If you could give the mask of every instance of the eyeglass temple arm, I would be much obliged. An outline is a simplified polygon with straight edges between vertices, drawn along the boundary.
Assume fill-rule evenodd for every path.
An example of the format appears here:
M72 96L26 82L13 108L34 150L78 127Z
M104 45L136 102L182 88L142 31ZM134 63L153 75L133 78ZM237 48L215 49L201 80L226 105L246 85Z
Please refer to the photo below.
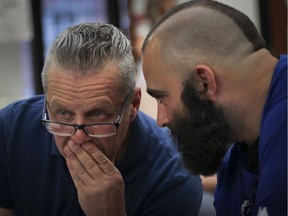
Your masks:
M41 115L42 119L43 120L47 120L47 116L46 107L46 98L44 98L44 103L42 113L42 117Z
M123 112L124 112L129 101L129 99L131 95L131 93L128 95L127 96L122 107L121 108L120 112L115 122L115 126L118 127L120 124L122 120L123 116Z

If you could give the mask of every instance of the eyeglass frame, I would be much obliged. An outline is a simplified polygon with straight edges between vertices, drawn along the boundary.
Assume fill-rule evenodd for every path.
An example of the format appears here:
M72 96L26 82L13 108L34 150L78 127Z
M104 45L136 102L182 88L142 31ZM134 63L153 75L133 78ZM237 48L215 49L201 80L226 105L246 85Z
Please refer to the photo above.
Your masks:
M102 122L91 124L73 124L55 121L48 120L47 118L48 114L46 105L47 103L46 98L44 98L44 104L43 108L41 121L42 123L46 128L48 132L54 135L65 137L72 136L75 134L78 129L80 129L84 131L87 135L93 138L102 138L114 136L117 132L117 130L121 123L124 114L125 108L126 110L131 94L132 96L133 91L131 91L125 98L122 104L119 112L115 120L116 121L108 122ZM115 127L115 132L110 134L102 135L96 135L90 134L86 128L88 126L95 126L98 125L114 125ZM74 129L73 133L64 135L60 135L55 133L53 133L47 129L46 124L47 123L55 123L57 124L70 126L74 127Z

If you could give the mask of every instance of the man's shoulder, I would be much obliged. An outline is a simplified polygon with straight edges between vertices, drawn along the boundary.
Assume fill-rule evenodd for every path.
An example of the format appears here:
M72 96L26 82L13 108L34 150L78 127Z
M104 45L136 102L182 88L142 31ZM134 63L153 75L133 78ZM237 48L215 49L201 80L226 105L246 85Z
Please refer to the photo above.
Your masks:
M140 111L137 116L138 121L137 122L138 126L139 126L143 129L145 133L148 133L162 138L167 139L167 138L172 140L172 137L170 131L167 127L162 127L158 126L156 120L151 117L148 115Z
M285 54L279 56L279 61L276 67L276 71L278 69L282 69L282 70L286 68L287 68L287 55L283 55Z
M28 98L19 100L12 103L8 105L2 109L1 108L1 112L19 111L21 110L30 107L28 108L34 107L39 109L39 108L43 107L44 101L44 96L42 95L39 95Z
M0 118L1 124L5 125L7 127L8 125L23 124L29 122L32 124L33 120L33 119L39 121L40 123L39 119L41 119L41 115L43 107L44 101L44 96L40 95L39 96L35 96L30 98L19 100L12 103L0 110Z
M127 153L129 160L134 160L133 164L141 164L151 172L157 173L166 172L164 168L170 167L169 170L173 169L177 170L186 171L183 166L181 162L180 154L177 150L176 144L170 134L169 129L159 127L155 121L155 120L140 111L132 125L131 130L129 142L130 144ZM154 170L150 167L153 167L157 170ZM128 162L132 165L132 161ZM127 161L126 159L125 165Z
M138 117L138 127L142 128L136 132L140 134L142 133L143 136L149 137L149 142L153 143L154 147L153 147L155 151L157 147L168 149L174 154L178 154L176 143L175 139L172 136L170 130L166 127L159 127L157 124L156 120L152 118L146 114L142 112L139 112Z

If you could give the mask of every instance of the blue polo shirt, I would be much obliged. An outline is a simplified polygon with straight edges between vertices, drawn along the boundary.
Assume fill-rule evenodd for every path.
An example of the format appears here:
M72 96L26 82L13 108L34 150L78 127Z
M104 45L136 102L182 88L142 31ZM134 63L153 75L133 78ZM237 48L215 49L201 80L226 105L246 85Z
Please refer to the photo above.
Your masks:
M67 168L65 160L60 154L55 144L53 136L49 134L41 122L41 116L44 99L43 95L13 103L0 111L0 208L14 209L16 215L27 216L35 215L40 216L77 216L84 215L79 204L75 187ZM126 211L128 216L154 215L173 216L177 215L186 216L197 215L200 206L202 195L202 187L200 178L188 173L182 164L179 155L167 129L158 127L155 121L143 113L139 112L138 116L131 126L131 133L128 143L128 148L123 160L115 165L122 174L125 184Z
M218 183L215 195L215 206L217 215L222 216L287 216L287 55L281 55L274 72L269 91L265 104L262 116L260 135L258 140L250 149L242 143L236 143L227 154L218 173Z

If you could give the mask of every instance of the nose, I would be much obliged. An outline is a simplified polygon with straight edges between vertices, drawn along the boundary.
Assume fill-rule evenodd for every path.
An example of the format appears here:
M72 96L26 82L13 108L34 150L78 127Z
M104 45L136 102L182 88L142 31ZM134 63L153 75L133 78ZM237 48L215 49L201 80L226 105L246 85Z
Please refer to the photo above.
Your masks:
M75 141L77 144L81 144L80 145L85 143L91 141L91 137L88 135L86 133L82 128L78 128L75 132L71 137L71 139Z
M158 107L157 114L157 122L158 126L162 127L166 127L168 125L169 121L168 114L167 116L167 112L163 107L162 109L159 105Z

